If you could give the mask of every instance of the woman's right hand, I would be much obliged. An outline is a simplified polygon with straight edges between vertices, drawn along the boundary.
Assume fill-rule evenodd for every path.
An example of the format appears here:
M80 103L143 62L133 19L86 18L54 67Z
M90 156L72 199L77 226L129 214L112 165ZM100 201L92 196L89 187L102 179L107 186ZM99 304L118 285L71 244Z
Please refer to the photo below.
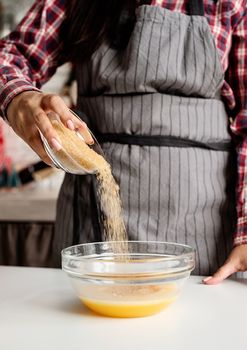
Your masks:
M47 115L50 112L56 112L65 126L72 130L77 129L83 136L86 142L89 144L93 143L92 137L87 128L87 124L82 121L79 121L70 111L62 99L62 98L57 95L43 93L35 91L25 91L13 98L7 109L7 118L10 125L18 136L19 136L36 152L43 161L50 165L53 164L45 151L40 136L39 129L47 140L50 146L55 150L61 149L61 144L57 134L53 128L49 118Z

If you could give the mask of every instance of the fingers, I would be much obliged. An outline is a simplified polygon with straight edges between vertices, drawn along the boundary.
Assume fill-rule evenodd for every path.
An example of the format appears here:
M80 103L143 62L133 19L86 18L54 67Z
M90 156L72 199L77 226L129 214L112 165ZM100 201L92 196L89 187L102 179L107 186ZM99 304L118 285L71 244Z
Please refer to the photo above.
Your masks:
M58 151L62 148L61 143L58 136L52 126L51 122L47 116L47 114L40 108L38 108L34 110L33 115L36 125L39 129L48 142L51 147L55 150Z
M224 264L213 276L208 277L203 280L203 283L209 285L218 284L231 275L239 271L247 271L247 244L244 244L234 247L225 263Z
M91 134L88 129L86 123L80 120L78 120L78 118L74 116L73 122L74 122L75 127L83 137L86 143L92 145L90 144L94 144L94 141Z
M228 261L220 268L219 268L217 272L211 276L207 277L208 278L203 279L203 283L209 285L213 285L217 284L221 282L228 277L234 273L238 270L233 262L234 261Z
M72 130L78 130L82 135L86 143L90 144L94 143L93 139L87 127L86 123L82 121L71 112L64 102L59 96L50 94L43 97L41 107L46 111L53 111L58 114L61 120L65 126Z
M14 131L39 155L42 160L51 165L52 163L45 151L39 132L39 130L53 150L57 151L62 148L61 141L52 125L49 113L58 115L65 126L72 130L78 130L82 135L85 141L90 144L93 143L93 138L88 130L87 125L74 115L68 108L62 99L58 96L50 94L45 94L35 91L25 91L14 97L8 108L8 116L10 124Z
M73 116L64 102L59 96L51 94L45 94L42 99L41 106L46 112L53 111L58 114L61 119L66 126L72 129L74 129L73 121L71 120ZM68 124L69 120L71 123Z

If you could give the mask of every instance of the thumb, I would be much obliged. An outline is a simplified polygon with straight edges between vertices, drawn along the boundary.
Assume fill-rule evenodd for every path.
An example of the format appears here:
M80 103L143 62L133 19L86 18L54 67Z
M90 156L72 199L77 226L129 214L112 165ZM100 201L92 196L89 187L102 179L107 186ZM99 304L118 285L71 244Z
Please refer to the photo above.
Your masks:
M218 269L213 275L203 279L203 283L209 285L213 285L217 284L221 282L228 277L234 273L237 272L237 268L236 270L235 265L232 260L229 260L225 262L223 266Z

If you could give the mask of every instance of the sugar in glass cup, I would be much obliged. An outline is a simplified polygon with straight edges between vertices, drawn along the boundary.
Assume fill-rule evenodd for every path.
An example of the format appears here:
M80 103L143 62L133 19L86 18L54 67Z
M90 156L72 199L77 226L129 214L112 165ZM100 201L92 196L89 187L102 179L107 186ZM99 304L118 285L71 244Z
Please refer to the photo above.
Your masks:
M136 241L127 241L128 253L123 254L117 253L116 245L123 243L119 242L105 242L81 244L69 247L62 251L62 268L67 274L77 295L84 304L90 309L99 314L114 317L141 317L154 314L162 310L177 299L181 292L184 285L195 265L195 251L190 246L166 242Z
M55 167L63 170L66 172L74 174L92 174L96 172L96 168L87 168L81 164L78 160L78 155L77 157L73 156L73 153L68 151L63 143L63 140L59 140L63 148L59 151L55 151L49 144L47 140L44 136L40 130L40 135L46 152ZM92 137L94 142L91 146L85 143L83 136L78 130L73 131L69 130L69 131L75 138L71 138L70 143L71 141L70 147L77 148L77 152L81 151L78 146L78 140L82 147L84 142L87 146L98 154L104 157L103 152L99 144L91 131L88 128L88 130ZM48 116L52 122L57 122L63 128L62 120L61 122L59 115L53 112L49 112ZM78 115L71 110L69 111L81 121ZM82 151L82 158L83 156L83 149Z

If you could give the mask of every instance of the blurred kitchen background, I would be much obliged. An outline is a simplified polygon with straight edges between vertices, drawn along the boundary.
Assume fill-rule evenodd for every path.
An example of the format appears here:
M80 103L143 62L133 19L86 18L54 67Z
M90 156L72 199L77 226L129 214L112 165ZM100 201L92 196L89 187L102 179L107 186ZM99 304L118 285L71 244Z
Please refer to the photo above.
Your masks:
M62 171L52 168L46 166L39 158L13 131L0 117L0 264L5 265L50 266L50 254L54 229L54 223L56 212L56 203L58 194L64 175ZM0 0L0 36L1 38L7 35L23 17L35 0ZM48 92L56 93L63 97L66 103L71 107L75 104L76 88L75 82L71 83L70 78L71 72L71 68L70 64L66 64L58 69L56 73L48 83L43 86L43 91Z

